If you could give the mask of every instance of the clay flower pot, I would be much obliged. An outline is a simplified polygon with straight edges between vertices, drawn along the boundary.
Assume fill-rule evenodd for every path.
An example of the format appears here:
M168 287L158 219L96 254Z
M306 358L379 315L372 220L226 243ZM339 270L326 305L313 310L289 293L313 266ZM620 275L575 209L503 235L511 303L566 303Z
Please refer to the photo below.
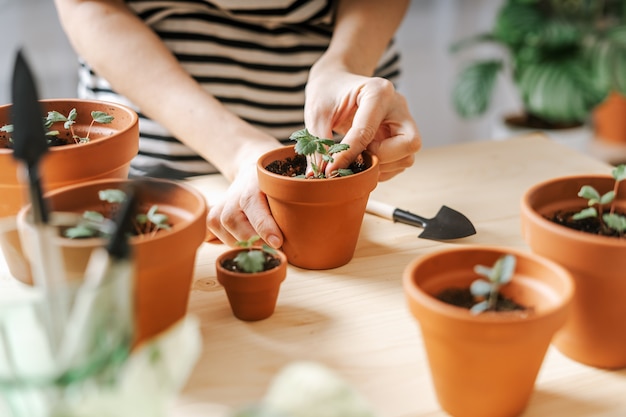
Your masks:
M233 313L238 319L246 321L256 321L266 319L274 313L280 287L286 276L287 270L287 256L281 251L277 251L276 255L280 260L280 265L268 270L254 273L237 272L225 268L222 263L228 259L234 259L238 253L249 249L235 248L222 253L215 261L217 280L224 288Z
M593 124L595 131L595 135L597 139L605 142L622 145L626 144L626 97L618 92L612 92L604 102L597 106L593 112Z
M49 191L64 186L101 178L127 178L131 161L138 152L139 131L137 114L131 109L119 104L93 100L71 99L40 100L42 107L42 118L50 111L57 111L67 115L74 107L79 115L73 128L81 135L86 134L91 120L91 111L104 111L115 118L110 124L94 124L89 135L90 139L88 143L49 147L49 151L41 161L40 174L44 191ZM21 172L19 163L13 157L13 149L0 147L0 218L14 217L23 205L27 203L26 177ZM23 257L19 240L15 227L9 227L0 232L0 243L12 276L24 276L30 273L28 265L20 262ZM11 104L0 106L0 126L11 124ZM10 137L6 132L0 132L0 139Z
M576 361L599 368L626 368L626 304L623 299L626 292L626 240L580 232L555 223L546 218L555 211L565 209L581 209L586 207L586 201L576 195L583 185L592 185L602 194L612 189L615 181L610 175L582 175L554 178L535 185L526 191L521 202L521 215L522 235L532 251L562 265L570 271L576 284L576 294L574 298L570 317L562 332L556 337L554 344L565 355ZM626 183L621 181L615 204L621 211L626 210Z
M378 180L378 160L376 156L367 153L363 154L367 169L354 175L325 179L309 179L289 177L273 173L264 168L274 160L282 160L295 157L294 145L270 151L260 157L257 164L259 183L261 191L266 194L272 214L284 236L283 250L292 265L307 269L327 269L339 267L348 263L353 258L370 192L376 187Z
M158 211L168 216L171 229L161 231L153 235L132 236L130 242L135 263L136 319L135 344L151 338L170 326L186 315L188 298L195 268L196 251L205 240L207 207L204 197L196 190L180 182L156 179L120 180L107 179L88 182L55 190L45 195L53 212L61 217L69 212L81 215L86 210L99 210L102 206L97 191L105 189L124 189L133 182L140 212L144 212L153 205L158 205ZM105 240L100 238L72 239L59 236L55 243L62 249L68 279L82 279L91 252L95 247L105 245ZM26 206L18 215L18 229L26 252L29 244L29 235L33 233L32 224L29 220L30 207Z
M565 322L574 288L570 274L560 266L535 254L487 246L475 246L441 250L416 258L404 269L403 286L409 309L419 324L438 401L444 410L455 417L486 417L517 416L525 409L533 391L536 378L553 335ZM467 309L448 304L434 297L441 291L453 287L467 288L478 276L473 270L475 265L493 265L498 258L507 253L517 256L517 264L511 283L501 289L504 295L533 310L524 315L505 312L473 314Z

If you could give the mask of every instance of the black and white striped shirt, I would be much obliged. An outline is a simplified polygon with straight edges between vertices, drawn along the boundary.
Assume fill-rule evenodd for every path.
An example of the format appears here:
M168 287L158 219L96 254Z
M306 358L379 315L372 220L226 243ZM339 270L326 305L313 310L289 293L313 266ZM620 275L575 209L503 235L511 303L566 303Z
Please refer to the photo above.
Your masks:
M332 32L335 1L328 0L127 0L128 6L158 34L186 70L209 92L234 113L254 126L285 142L293 131L303 128L304 90L310 68L328 46ZM209 163L175 138L160 125L141 114L141 110L113 90L108 82L97 75L86 63L81 61L79 73L79 97L99 99L127 104L136 110L140 117L140 138L139 153L132 163L131 176L151 176L175 178L217 172ZM392 43L382 58L375 75L393 80L399 74L399 55Z

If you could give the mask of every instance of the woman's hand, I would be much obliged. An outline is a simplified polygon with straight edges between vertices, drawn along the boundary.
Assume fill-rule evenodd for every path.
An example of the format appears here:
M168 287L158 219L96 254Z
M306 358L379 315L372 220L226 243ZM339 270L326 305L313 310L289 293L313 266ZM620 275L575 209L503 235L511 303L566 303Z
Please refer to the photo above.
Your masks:
M223 198L214 204L210 204L207 220L207 226L210 232L209 239L216 238L230 246L234 246L237 241L249 239L252 235L258 235L269 245L275 248L281 248L283 240L282 233L272 217L265 195L259 189L256 167L256 161L251 161L241 166L238 174L232 182Z
M351 145L349 149L335 155L335 161L327 166L326 171L327 175L338 168L345 168L362 152L366 149L379 157L380 165L379 181L388 180L413 164L415 153L421 148L421 141L417 127L411 115L405 98L397 92L391 82L382 78L361 76L337 69L312 70L306 89L305 122L308 129L315 136L331 138L334 132L344 135L342 142Z

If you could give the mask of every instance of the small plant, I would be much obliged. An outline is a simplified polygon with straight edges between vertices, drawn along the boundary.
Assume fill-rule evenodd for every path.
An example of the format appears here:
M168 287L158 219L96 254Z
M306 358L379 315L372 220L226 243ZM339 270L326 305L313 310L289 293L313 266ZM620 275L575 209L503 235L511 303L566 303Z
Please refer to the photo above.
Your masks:
M247 250L239 252L237 256L232 260L238 269L248 273L253 273L260 272L267 269L268 257L274 258L277 251L265 243L259 246L256 242L261 238L257 235L255 235L245 241L238 241L236 245Z
M470 287L470 291L473 296L482 300L473 306L469 311L473 314L478 314L487 311L495 311L500 294L500 288L510 282L514 274L516 263L516 258L512 255L508 254L500 257L492 267L480 265L475 266L474 271L487 279L480 278L472 282Z
M626 216L615 213L615 198L618 190L619 182L626 179L626 165L622 164L613 169L612 175L615 180L614 189L602 195L593 187L588 185L583 185L577 195L587 200L588 207L573 215L572 220L582 220L588 218L597 218L603 230L611 229L617 232L620 237L624 237L624 233L626 230ZM609 212L605 214L604 210L607 204L610 204Z
M95 123L108 124L114 120L114 117L102 111L91 111L92 120L86 134L83 138L75 132L73 126L76 122L78 114L74 107L66 116L59 112L55 111L49 111L47 117L43 118L44 126L46 130L46 136L50 137L47 142L51 145L55 145L65 144L61 138L59 140L60 130L50 130L53 125L57 123L63 123L63 128L69 131L71 138L76 144L89 142L89 137L92 128ZM13 133L13 124L8 124L0 127L0 132ZM13 143L12 138L8 138L9 145ZM51 139L56 138L56 143Z
M79 223L75 226L65 230L64 236L72 239L98 237L108 237L113 233L115 225L112 219L122 203L126 198L126 194L123 190L115 189L108 189L104 190L100 190L98 194L100 200L108 204L106 215L100 212L88 210L84 212ZM158 212L158 205L152 205L147 212L136 214L132 222L132 229L128 232L133 235L153 235L160 230L169 230L168 215Z
M300 155L304 155L307 159L307 164L312 170L305 176L309 178L326 178L325 171L328 164L334 161L333 155L339 152L349 149L349 144L336 143L331 139L320 138L311 134L306 128L295 132L289 138L296 141L295 152ZM331 174L328 178L352 175L354 172L350 169L339 169Z

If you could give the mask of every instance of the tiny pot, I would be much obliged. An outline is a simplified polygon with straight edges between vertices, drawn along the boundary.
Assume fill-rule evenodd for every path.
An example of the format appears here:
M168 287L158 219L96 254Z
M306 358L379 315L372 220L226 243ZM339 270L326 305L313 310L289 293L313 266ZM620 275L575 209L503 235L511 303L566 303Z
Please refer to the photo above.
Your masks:
M292 265L307 269L327 269L339 267L348 263L353 257L370 193L377 186L379 169L377 157L366 152L363 156L367 169L354 175L325 179L309 179L289 177L270 172L264 168L273 161L296 157L294 146L287 146L270 151L260 157L257 163L257 167L260 189L266 195L272 215L283 233L284 241L282 249Z
M581 209L586 207L586 201L576 195L583 185L591 185L603 194L613 188L615 181L610 175L582 175L555 178L536 184L524 193L521 203L521 217L522 235L532 251L556 262L568 269L573 277L577 288L570 317L563 330L555 339L554 345L564 354L574 360L595 367L613 369L626 367L626 305L623 299L626 289L626 239L596 235L571 229L553 222L546 217L559 210ZM626 183L622 182L617 192L616 205L619 210L626 211Z
M187 185L176 181L155 179L119 180L108 179L93 181L66 187L45 194L53 215L50 220L64 222L63 218L73 218L87 210L99 210L103 204L98 197L98 191L105 189L125 189L132 182L135 187L135 194L141 211L145 212L150 207L156 204L160 212L168 215L171 229L161 231L153 235L131 236L130 242L135 265L136 344L156 336L186 315L188 298L195 269L196 251L205 240L207 206L204 198L199 192ZM61 248L68 280L82 279L90 256L94 248L105 245L106 240L100 238L72 239L59 236L54 243ZM29 243L34 232L30 216L30 206L25 206L18 215L18 229L25 252L28 256Z
M58 111L66 115L75 107L78 115L74 128L81 135L85 135L91 121L91 111L104 111L115 118L110 124L95 124L91 129L90 142L82 144L74 144L50 147L48 152L42 159L40 169L43 190L48 191L69 185L97 179L110 178L127 179L131 160L137 155L139 141L138 116L133 110L123 105L95 100L69 99L40 100L44 118L48 111ZM18 161L13 158L13 149L0 147L0 218L15 217L22 206L28 203L26 179ZM0 233L0 243L10 271L14 277L27 275L30 273L28 264L24 264L18 235L14 227ZM11 104L0 106L0 126L11 123ZM8 134L0 131L0 139L7 138Z
M403 286L409 309L419 324L438 401L444 410L455 417L488 417L517 416L523 412L534 389L535 380L553 336L565 322L574 288L570 274L562 267L537 255L520 251L484 246L473 246L448 249L430 253L415 259L404 269ZM445 303L435 297L440 291L453 287L467 288L478 276L472 269L478 264L492 266L498 258L507 253L514 254L517 258L516 270L511 282L502 289L502 294L533 310L529 315L490 312L474 315L467 309Z
M225 260L235 258L237 254L248 249L235 248L222 253L216 260L215 266L218 281L224 288L234 316L241 320L248 321L256 321L266 319L274 313L280 287L286 276L287 270L287 256L281 251L277 251L276 255L280 260L280 264L271 269L255 273L245 273L228 270L222 265Z

